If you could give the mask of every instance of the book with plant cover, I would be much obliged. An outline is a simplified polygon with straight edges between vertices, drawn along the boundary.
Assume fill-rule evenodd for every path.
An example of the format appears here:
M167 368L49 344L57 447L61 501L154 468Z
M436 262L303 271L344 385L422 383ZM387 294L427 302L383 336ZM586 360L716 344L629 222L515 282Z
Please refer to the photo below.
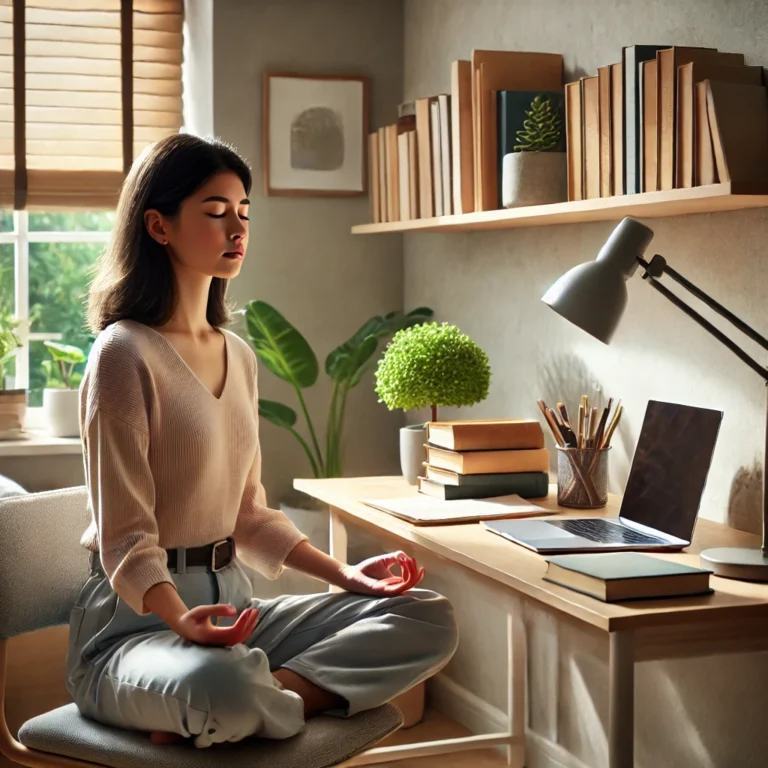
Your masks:
M518 91L504 90L497 93L498 141L498 152L499 208L503 207L501 196L501 187L503 159L506 154L521 151L565 151L565 97L563 92L547 90L537 91Z

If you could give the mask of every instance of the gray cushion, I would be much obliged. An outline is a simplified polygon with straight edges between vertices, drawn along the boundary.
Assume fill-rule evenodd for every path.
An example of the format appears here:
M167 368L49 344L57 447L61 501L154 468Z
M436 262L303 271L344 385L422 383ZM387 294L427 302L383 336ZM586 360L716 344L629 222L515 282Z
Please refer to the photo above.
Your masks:
M90 520L85 486L21 495L0 499L0 630L0 638L8 638L43 628L68 623L70 610L89 572L88 552L78 543Z
M105 726L82 716L74 703L29 720L20 728L18 740L28 748L92 762L112 768L218 768L322 768L336 765L368 748L402 725L402 715L396 707L389 704L345 718L323 715L309 719L303 732L288 740L246 739L238 743L217 744L201 750L190 743L158 746L152 744L147 733L118 729Z

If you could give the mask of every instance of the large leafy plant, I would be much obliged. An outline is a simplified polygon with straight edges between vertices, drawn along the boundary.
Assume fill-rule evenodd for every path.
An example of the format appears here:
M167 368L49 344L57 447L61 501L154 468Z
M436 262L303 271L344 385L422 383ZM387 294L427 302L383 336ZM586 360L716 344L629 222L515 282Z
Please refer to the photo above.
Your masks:
M315 477L338 477L342 474L341 445L348 392L358 385L366 372L372 365L380 340L401 330L429 320L434 315L430 308L418 308L408 313L392 312L383 317L375 316L366 321L349 339L329 353L325 360L325 373L331 380L333 387L327 418L325 448L321 449L320 442L302 392L316 383L319 373L318 359L305 337L275 308L263 301L250 301L242 312L245 317L248 338L259 360L274 374L291 385L295 392L309 432L310 442L306 441L296 429L298 415L294 409L282 403L259 398L259 416L287 430L298 440L307 456Z

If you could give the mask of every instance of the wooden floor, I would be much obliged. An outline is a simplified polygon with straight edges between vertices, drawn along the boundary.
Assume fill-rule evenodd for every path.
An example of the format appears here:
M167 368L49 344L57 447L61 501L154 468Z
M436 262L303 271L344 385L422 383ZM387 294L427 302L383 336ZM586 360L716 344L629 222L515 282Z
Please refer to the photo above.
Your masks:
M471 735L470 731L440 712L428 709L421 723L405 730L399 730L376 746L398 745L423 741L430 741ZM486 749L469 752L461 752L454 755L442 755L377 764L387 768L468 768L497 768L508 765L500 753L492 749Z

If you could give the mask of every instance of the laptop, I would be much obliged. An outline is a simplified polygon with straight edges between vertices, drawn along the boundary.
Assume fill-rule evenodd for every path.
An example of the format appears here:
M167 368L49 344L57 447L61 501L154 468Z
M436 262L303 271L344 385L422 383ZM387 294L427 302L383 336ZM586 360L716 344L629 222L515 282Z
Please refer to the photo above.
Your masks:
M618 518L583 518L544 520L502 520L481 522L487 529L512 541L540 553L580 552L626 550L679 550L691 543L693 533L723 414L719 411L649 400Z

